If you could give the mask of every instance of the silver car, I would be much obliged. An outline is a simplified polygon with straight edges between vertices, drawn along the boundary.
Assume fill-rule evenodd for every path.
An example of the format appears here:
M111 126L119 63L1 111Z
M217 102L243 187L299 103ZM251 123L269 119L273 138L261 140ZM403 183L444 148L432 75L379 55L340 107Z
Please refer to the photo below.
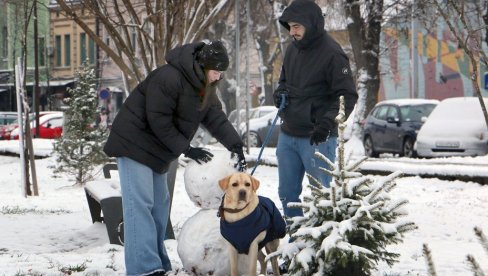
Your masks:
M418 133L415 148L419 157L435 157L458 156L480 156L488 154L488 127L486 124L479 100L475 97L458 97L456 98L449 98L440 102L430 115ZM488 99L484 98L485 105L488 104Z

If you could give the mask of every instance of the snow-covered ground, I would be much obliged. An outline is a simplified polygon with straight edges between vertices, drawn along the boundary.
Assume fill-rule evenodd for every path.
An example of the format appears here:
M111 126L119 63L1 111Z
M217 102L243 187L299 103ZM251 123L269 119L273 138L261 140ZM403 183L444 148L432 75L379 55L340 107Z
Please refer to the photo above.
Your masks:
M24 198L21 194L20 179L20 163L18 157L0 156L0 275L68 275L71 270L73 275L124 275L123 247L109 244L106 230L103 224L92 224L84 190L80 187L73 187L73 180L62 175L54 176L51 169L55 162L53 157L36 160L40 196ZM472 275L465 255L472 254L488 274L488 254L484 252L472 229L477 225L488 234L488 186L483 186L472 182L448 181L415 177L406 177L398 180L398 185L391 195L409 199L410 203L407 207L409 214L408 219L414 221L420 228L407 234L403 243L391 247L401 254L400 261L391 268L382 263L377 275L428 275L422 252L422 244L429 244L438 275ZM184 167L179 167L177 174L171 218L177 238L185 221L199 210L192 202L186 192L184 182ZM272 199L281 208L277 193L277 167L259 166L254 175L262 182L258 193ZM167 240L166 244L175 271L183 266L178 254L176 240ZM34 145L39 152L49 152L49 141L35 141ZM456 158L456 162L464 163L488 161L487 157L477 158ZM264 160L270 163L274 162L274 149L268 148L264 152ZM361 154L360 143L351 140L349 149ZM7 147L15 147L14 141L0 141L0 151ZM252 149L250 157L257 156L259 149Z

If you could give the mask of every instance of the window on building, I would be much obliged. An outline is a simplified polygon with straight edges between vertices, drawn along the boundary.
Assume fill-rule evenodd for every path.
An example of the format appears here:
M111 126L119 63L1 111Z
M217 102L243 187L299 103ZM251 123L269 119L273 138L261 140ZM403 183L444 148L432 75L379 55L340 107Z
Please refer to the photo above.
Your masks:
M2 57L5 57L5 59L8 55L8 30L6 26L5 25L2 29L2 38L1 36L2 42L1 41L2 48Z
M45 66L45 59L46 51L45 38L43 37L39 37L38 40L38 45L39 65L41 66Z
M90 64L94 64L95 62L95 43L93 39L89 38L89 60Z
M86 37L86 34L84 33L80 33L80 64L82 64L86 61L87 57Z
M70 42L71 44L70 35L71 34L68 34L64 35L64 66L70 66L71 64L71 47Z
M62 66L62 50L61 41L61 37L60 35L56 35L55 38L55 42L56 60L56 66L58 67Z

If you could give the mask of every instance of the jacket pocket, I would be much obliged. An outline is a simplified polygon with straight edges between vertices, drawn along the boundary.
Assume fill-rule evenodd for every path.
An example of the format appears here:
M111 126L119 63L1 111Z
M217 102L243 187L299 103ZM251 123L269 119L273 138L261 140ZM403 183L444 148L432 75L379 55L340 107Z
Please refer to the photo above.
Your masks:
M289 103L285 109L282 112L283 115L281 116L288 126L293 126L308 127L313 126L311 119L311 104L307 101L303 101L303 99L290 97L289 99Z

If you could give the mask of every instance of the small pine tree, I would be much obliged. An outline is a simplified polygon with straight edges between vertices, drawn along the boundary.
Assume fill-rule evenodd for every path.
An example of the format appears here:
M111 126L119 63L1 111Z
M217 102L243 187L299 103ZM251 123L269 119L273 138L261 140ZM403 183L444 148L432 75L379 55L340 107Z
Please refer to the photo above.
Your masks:
M473 255L469 254L466 257L466 259L474 276L485 276L485 274L477 261ZM424 244L423 247L424 256L426 260L428 269L429 276L436 276L435 268L434 264L432 260L431 252L426 244ZM474 230L475 234L478 238L480 243L486 252L488 253L488 241L486 237L481 229L475 226Z
M393 200L388 193L396 186L395 179L401 175L398 171L384 178L374 178L355 171L366 158L360 160L351 165L346 165L344 154L344 102L341 96L339 116L335 119L339 124L339 130L338 165L334 164L319 152L315 154L327 163L331 170L320 168L323 172L332 175L334 180L330 188L326 188L314 178L309 175L310 180L311 196L304 196L302 203L289 203L289 207L303 208L304 216L289 219L289 228L291 241L274 254L267 257L269 258L280 254L289 265L289 275L371 275L380 261L384 261L390 266L397 261L399 254L387 250L387 245L401 242L403 233L416 228L413 222L398 220L399 216L407 214L403 207L408 200Z
M422 249L424 257L425 258L428 270L428 275L431 276L437 276L437 275L434 262L433 261L432 253L430 249L427 244L423 244L423 249Z
M57 165L54 172L66 173L75 177L76 185L83 185L94 177L94 171L95 167L108 161L108 157L102 151L103 145L106 140L108 132L106 128L102 126L95 128L92 127L97 114L97 94L95 88L95 77L94 70L90 68L85 64L81 70L76 73L78 81L74 89L68 88L69 97L65 98L65 103L68 107L64 114L65 120L63 127L63 136L55 142L54 149L57 154Z

